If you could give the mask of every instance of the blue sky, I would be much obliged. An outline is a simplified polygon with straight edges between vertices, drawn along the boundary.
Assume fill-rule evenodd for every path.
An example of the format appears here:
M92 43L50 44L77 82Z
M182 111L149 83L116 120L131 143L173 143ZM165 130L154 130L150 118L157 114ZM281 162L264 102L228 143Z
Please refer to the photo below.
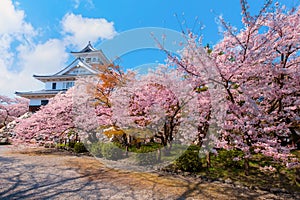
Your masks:
M70 55L70 51L79 50L85 46L89 40L98 48L104 48L103 50L116 49L138 43L138 38L124 41L115 45L111 48L112 41L125 32L137 33L133 30L149 27L157 27L161 30L165 29L167 38L170 30L179 31L188 28L193 29L195 33L203 35L203 43L216 44L221 38L220 27L216 22L216 18L221 15L234 26L241 27L241 12L239 0L212 0L208 1L198 0L150 0L146 1L141 0L28 0L0 0L0 7L0 61L0 94L12 96L15 91L24 91L42 89L44 84L32 78L32 74L53 74L65 66L73 59ZM154 49L144 47L143 51L132 51L123 55L118 62L128 68L146 63L163 62L163 55ZM264 1L250 0L251 12L256 13L262 5ZM278 2L290 7L299 5L299 0L282 0ZM152 37L140 36L155 43ZM160 31L155 36L160 39Z

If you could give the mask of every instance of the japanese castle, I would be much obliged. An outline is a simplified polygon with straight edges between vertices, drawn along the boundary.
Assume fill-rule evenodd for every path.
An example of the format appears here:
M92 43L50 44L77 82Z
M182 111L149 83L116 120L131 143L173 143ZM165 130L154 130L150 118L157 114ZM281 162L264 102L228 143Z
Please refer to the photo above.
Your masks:
M107 58L101 50L98 50L93 47L89 41L87 46L80 51L76 52L70 52L75 57L74 61L60 71L52 75L33 75L33 77L45 84L45 89L40 90L36 91L24 92L16 92L15 94L22 97L30 99L29 107L29 111L34 112L38 110L41 105L46 105L50 99L60 92L67 91L70 87L74 86L74 81L76 80L76 76L91 75L95 75L98 73L97 66L109 65L110 63L109 59Z

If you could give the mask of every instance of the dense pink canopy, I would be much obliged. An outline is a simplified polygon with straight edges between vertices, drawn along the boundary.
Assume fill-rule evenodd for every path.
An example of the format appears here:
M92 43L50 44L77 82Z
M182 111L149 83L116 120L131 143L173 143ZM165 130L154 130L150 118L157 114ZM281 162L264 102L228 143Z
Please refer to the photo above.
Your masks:
M53 98L49 102L46 106L42 106L40 110L35 113L29 118L21 120L14 130L17 136L14 138L15 142L22 143L30 143L35 144L48 142L52 142L56 139L61 138L65 136L67 130L74 127L72 110L73 108L73 100L72 96L74 90L70 89L65 93L60 93Z
M28 110L28 105L29 101L27 99L21 98L11 98L4 96L0 95L0 128L7 125L10 122L21 116L27 112Z

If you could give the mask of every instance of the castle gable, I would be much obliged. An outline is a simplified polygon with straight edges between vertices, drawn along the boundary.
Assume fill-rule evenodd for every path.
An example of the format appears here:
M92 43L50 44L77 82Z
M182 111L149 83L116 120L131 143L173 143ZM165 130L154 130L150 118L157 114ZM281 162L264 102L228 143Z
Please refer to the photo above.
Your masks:
M77 58L68 66L62 70L52 76L74 75L79 75L92 74L96 74L97 72L97 71L93 69L90 65L84 62L79 58Z
M81 66L77 66L71 69L62 75L78 75L91 74L91 71L86 69L87 68L85 68Z

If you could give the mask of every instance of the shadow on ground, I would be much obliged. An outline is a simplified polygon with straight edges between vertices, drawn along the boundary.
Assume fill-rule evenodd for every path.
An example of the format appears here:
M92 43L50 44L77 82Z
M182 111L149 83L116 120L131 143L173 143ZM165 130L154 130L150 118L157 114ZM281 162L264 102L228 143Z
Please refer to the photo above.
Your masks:
M282 199L278 196L262 191L252 190L240 188L236 188L231 185L222 183L203 183L199 180L185 177L174 177L167 175L161 175L153 173L130 172L111 169L106 167L98 161L91 157L80 157L69 155L65 156L57 154L55 155L47 154L41 155L29 152L23 153L4 153L0 150L0 161L1 165L0 172L0 199L138 199L236 199Z

